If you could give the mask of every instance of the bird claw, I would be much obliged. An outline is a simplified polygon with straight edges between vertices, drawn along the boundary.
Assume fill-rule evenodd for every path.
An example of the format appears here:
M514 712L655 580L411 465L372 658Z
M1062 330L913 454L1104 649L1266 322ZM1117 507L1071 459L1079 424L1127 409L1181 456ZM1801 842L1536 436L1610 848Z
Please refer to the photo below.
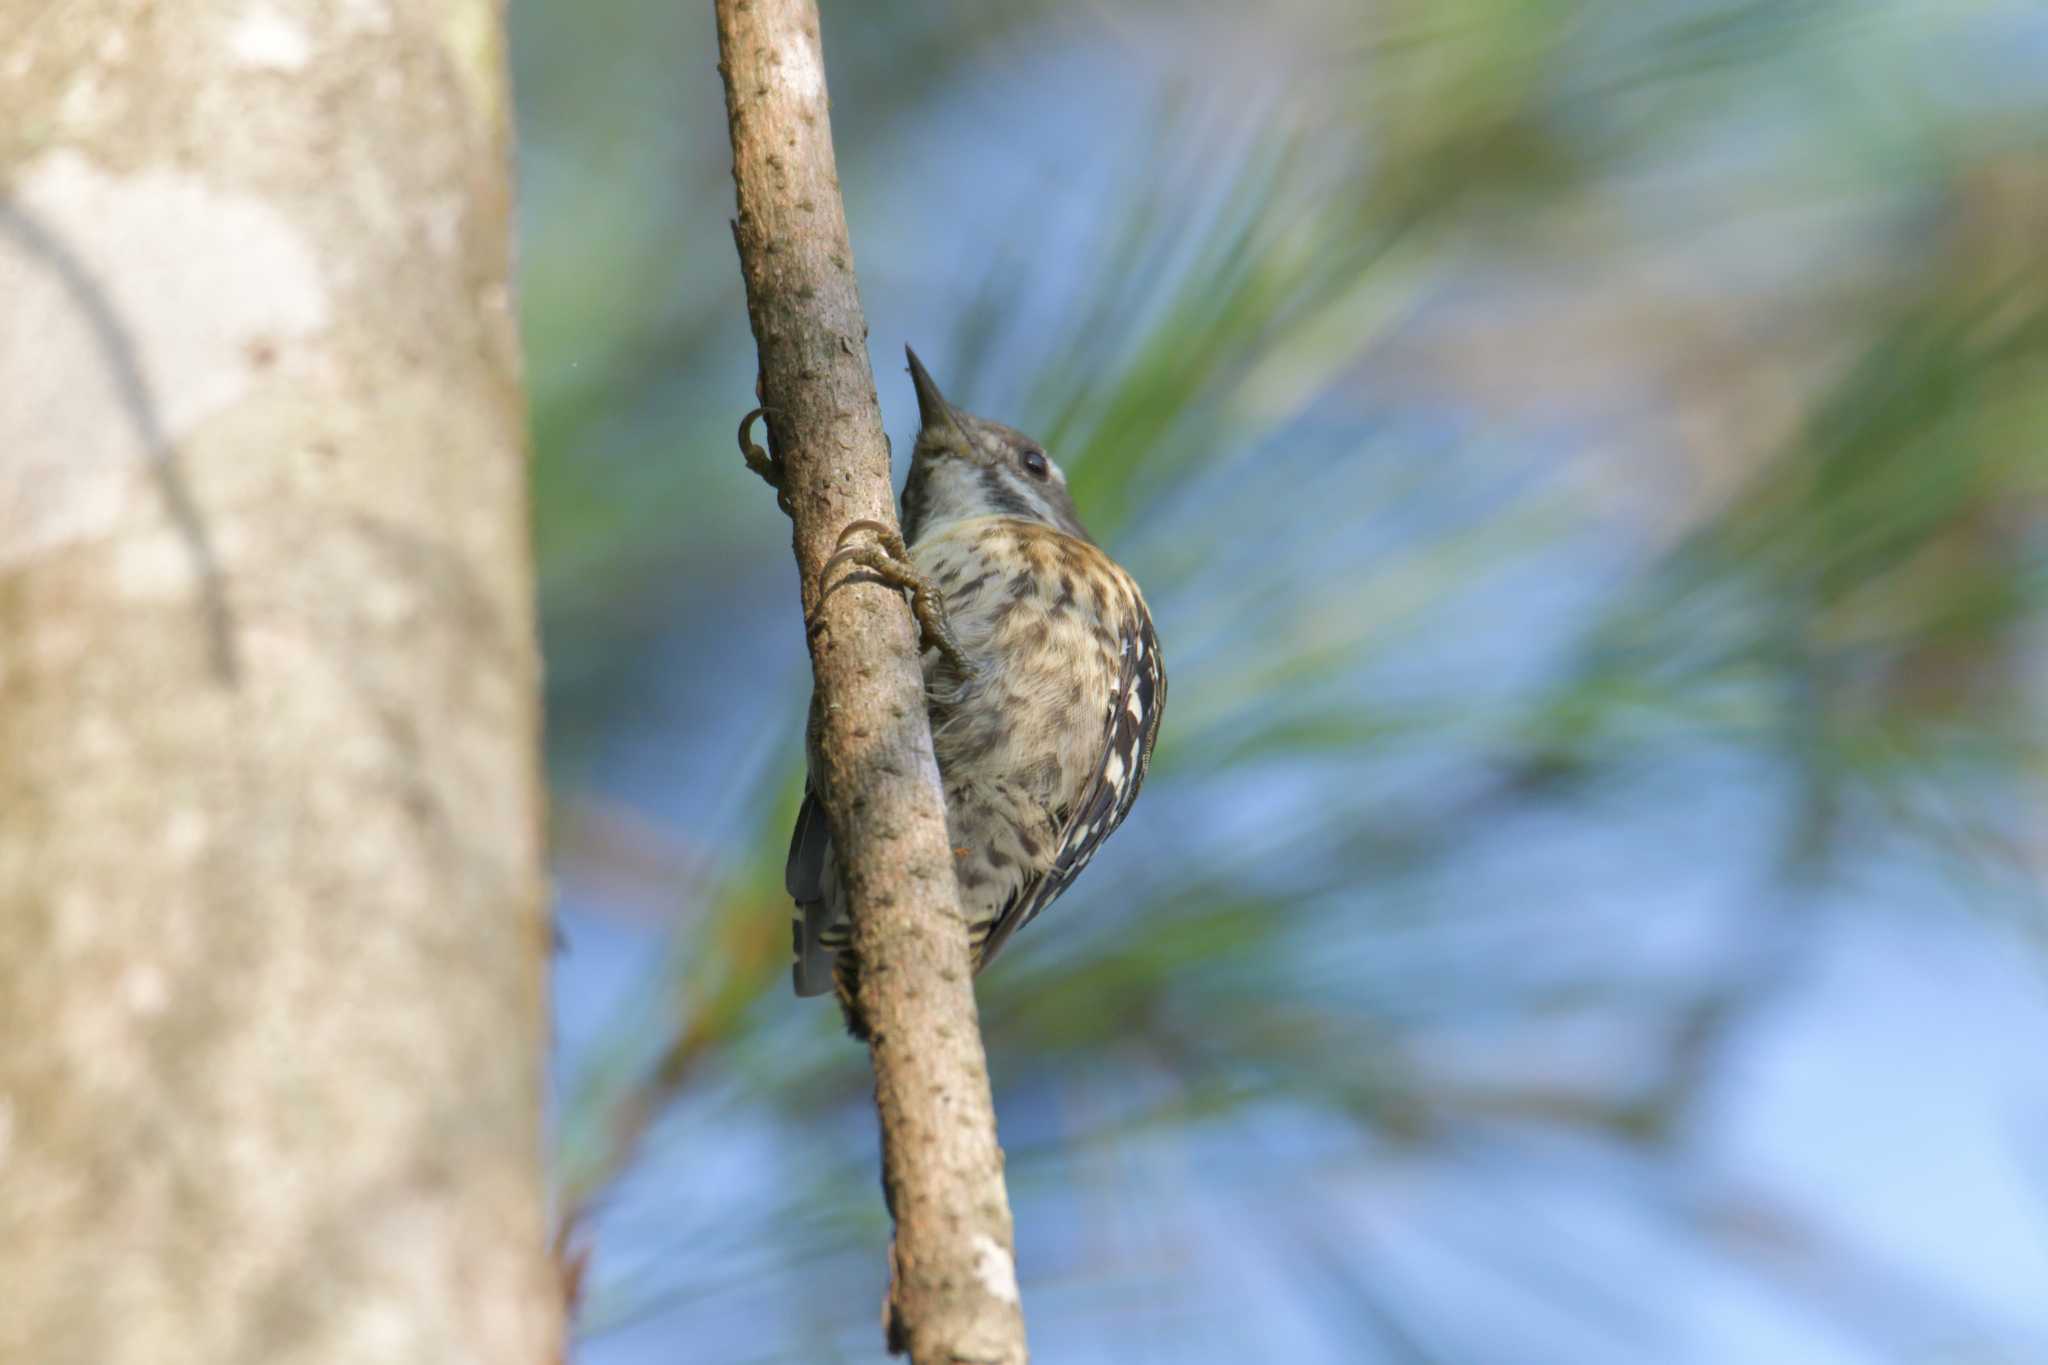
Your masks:
M769 449L765 449L751 439L750 432L754 421L767 417L768 409L764 406L753 409L744 416L738 429L738 440L746 465L776 490L778 507L787 515L793 515L793 508L786 485L786 468L782 460ZM774 443L772 429L768 429L770 448Z
M937 649L961 677L963 689L978 671L952 632L938 588L911 560L899 530L869 518L850 522L839 535L836 549L821 571L821 582L840 562L856 563L889 584L909 592L911 609L920 628L920 649ZM879 545L846 546L847 539L862 531L873 533Z

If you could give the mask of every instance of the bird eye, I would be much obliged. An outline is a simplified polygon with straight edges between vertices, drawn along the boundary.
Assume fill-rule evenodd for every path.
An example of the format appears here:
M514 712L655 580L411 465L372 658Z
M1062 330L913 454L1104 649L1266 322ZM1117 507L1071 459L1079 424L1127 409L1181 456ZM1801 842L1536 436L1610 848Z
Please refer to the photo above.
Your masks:
M1021 454L1021 462L1026 470L1038 479L1046 479L1049 474L1049 466L1045 453L1035 448L1026 448Z

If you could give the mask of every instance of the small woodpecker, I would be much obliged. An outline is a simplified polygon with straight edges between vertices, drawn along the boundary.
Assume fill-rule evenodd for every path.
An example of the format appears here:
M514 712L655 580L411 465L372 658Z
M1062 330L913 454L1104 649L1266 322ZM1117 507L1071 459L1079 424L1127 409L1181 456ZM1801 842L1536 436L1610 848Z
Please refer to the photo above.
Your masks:
M850 559L909 592L923 635L927 705L976 972L988 965L1009 939L1063 893L1126 816L1144 781L1166 698L1166 677L1149 609L1132 577L1094 543L1083 526L1059 466L1029 436L950 405L915 353L906 351L922 420L902 498L902 536L870 520L847 526L840 543L864 534L873 542L840 551L825 569ZM796 903L794 985L801 997L836 989L853 1033L866 1036L857 1007L858 963L813 762L786 865L786 887ZM779 464L747 441L748 464L779 485Z

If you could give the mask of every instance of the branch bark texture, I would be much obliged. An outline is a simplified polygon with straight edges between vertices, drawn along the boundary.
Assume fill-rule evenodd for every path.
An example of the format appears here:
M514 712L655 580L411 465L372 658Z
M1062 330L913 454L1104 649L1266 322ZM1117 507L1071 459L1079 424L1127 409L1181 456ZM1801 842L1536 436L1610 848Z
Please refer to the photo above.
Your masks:
M814 768L850 897L881 1129L885 1189L896 1224L888 1330L890 1349L908 1351L916 1365L1022 1365L1027 1356L1003 1169L936 764L926 715L916 629L900 593L858 574L821 585L820 575L846 525L861 518L896 526L888 444L882 427L833 153L818 14L814 0L715 0L738 195L736 232L767 407L786 477L820 716Z
M540 1134L549 933L543 895L538 683L518 349L510 297L510 140L501 12L493 0L223 6L207 0L75 0L0 19L0 26L0 712L0 1360L53 1365L541 1365L559 1354L560 1298L547 1255Z

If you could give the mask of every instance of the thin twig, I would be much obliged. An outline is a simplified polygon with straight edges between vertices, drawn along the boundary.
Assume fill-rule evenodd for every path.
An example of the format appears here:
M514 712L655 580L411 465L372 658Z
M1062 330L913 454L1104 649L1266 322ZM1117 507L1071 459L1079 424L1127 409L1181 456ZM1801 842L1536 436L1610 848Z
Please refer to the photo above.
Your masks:
M918 1365L1022 1365L1027 1358L1001 1155L923 690L916 628L900 593L880 584L856 584L819 601L820 575L846 526L861 519L896 527L887 443L882 429L836 172L817 10L812 0L715 0L740 212L735 227L767 410L792 518L818 700L812 776L828 813L861 965L859 1009L870 1031L886 1195L896 1223L886 1339Z

